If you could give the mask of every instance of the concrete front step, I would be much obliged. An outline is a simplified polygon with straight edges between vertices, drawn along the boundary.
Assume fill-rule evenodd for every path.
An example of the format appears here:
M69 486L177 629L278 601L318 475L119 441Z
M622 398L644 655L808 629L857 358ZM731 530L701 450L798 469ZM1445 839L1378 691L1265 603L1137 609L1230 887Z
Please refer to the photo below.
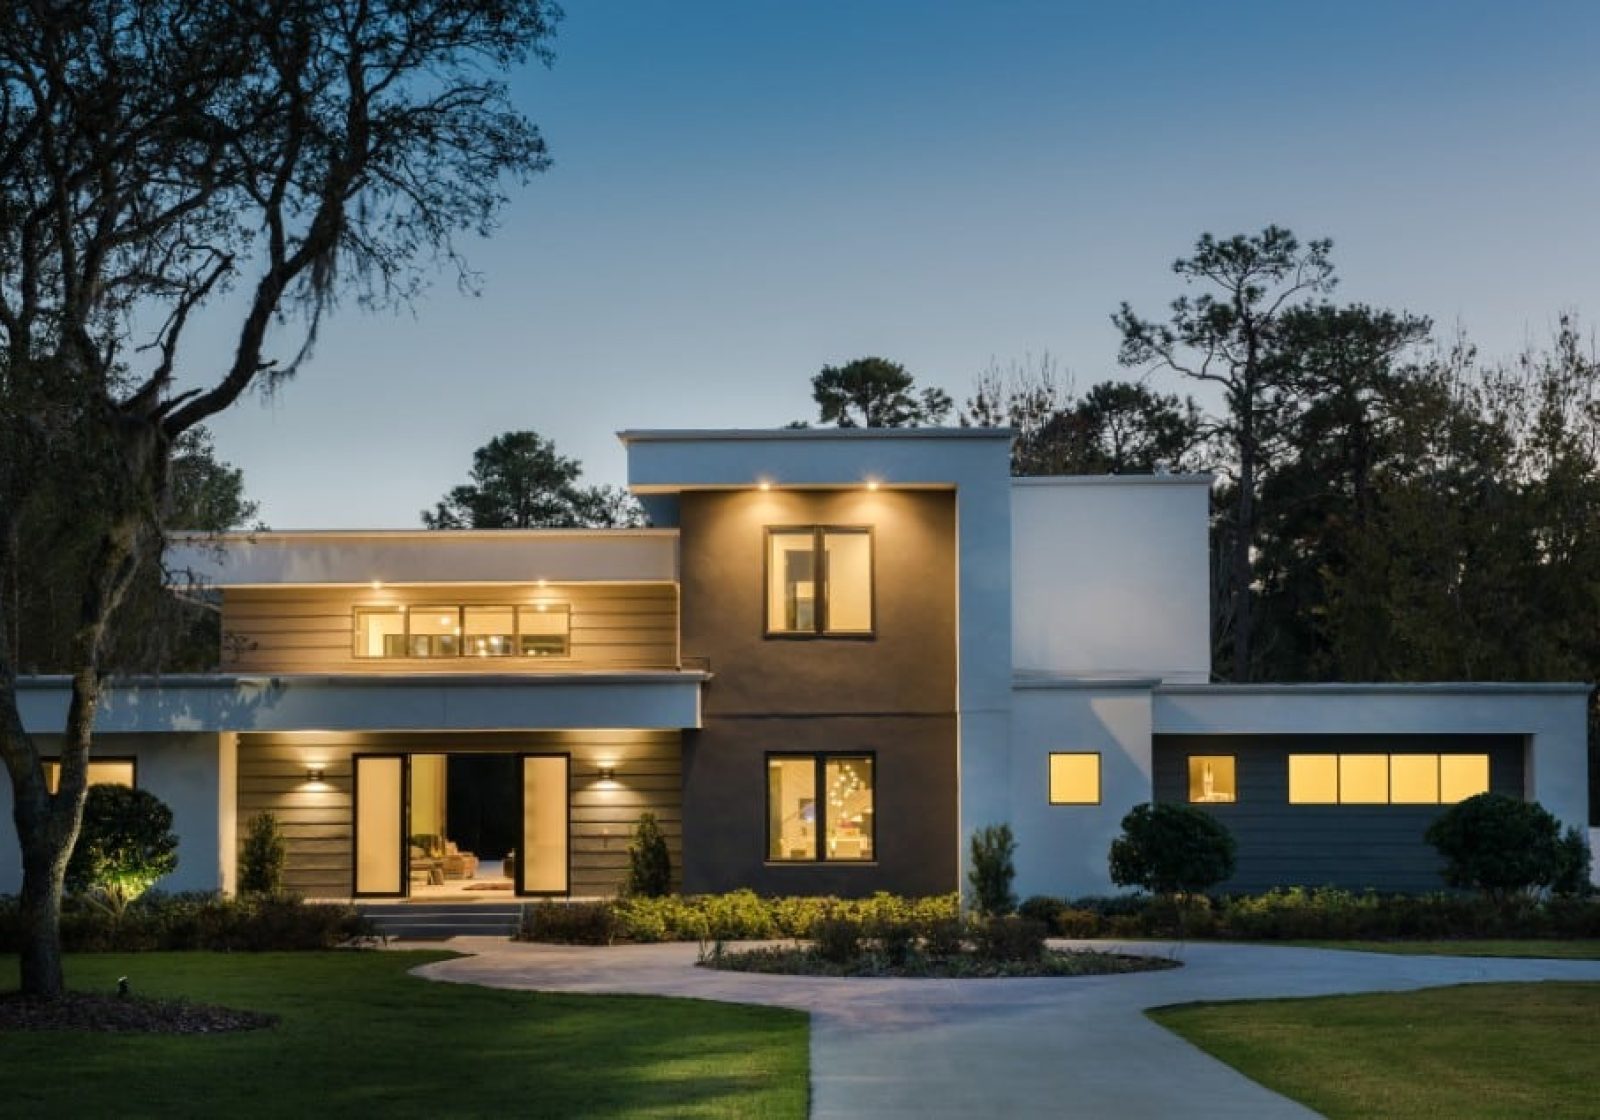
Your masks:
M512 904L435 905L399 903L361 905L361 913L371 921L380 934L393 938L440 939L458 936L512 936L520 924L521 906Z

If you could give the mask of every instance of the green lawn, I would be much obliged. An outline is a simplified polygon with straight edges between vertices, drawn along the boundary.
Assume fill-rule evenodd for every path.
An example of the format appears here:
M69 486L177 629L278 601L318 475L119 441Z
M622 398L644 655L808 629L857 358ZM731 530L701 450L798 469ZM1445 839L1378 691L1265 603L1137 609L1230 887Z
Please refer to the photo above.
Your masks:
M110 989L125 974L135 992L278 1013L282 1021L267 1030L216 1036L134 1036L49 1032L0 1034L0 1112L32 1116L321 1116L804 1117L808 1101L808 1024L804 1013L690 1000L518 993L423 981L406 975L406 970L449 953L372 952L368 953L81 955L68 960L70 987ZM0 989L16 989L16 961L0 960Z
M1362 941L1299 941L1285 943L1305 947L1415 955L1576 959L1600 959L1600 940L1529 940Z
M1333 1118L1408 1117L1591 1119L1598 1113L1595 1080L1595 1033L1600 1024L1600 983L1472 984L1417 992L1176 1006L1150 1012L1153 1019L1259 1082Z

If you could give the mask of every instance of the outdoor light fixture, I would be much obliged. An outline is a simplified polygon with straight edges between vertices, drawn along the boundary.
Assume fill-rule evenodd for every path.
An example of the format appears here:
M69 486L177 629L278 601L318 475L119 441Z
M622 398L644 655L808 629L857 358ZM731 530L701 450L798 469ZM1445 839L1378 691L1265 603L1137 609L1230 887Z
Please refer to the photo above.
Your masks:
M599 768L599 780L606 782L611 782L615 780L615 765L604 765Z
M324 768L320 766L309 766L306 772L308 782L319 783L324 780Z
M868 479L866 483L866 489L873 492L878 491L881 484L878 479Z
M382 590L383 586L383 581L377 579L373 579L370 584L372 590L377 591Z
M770 480L763 479L758 481L758 490L765 492L772 490L772 484Z

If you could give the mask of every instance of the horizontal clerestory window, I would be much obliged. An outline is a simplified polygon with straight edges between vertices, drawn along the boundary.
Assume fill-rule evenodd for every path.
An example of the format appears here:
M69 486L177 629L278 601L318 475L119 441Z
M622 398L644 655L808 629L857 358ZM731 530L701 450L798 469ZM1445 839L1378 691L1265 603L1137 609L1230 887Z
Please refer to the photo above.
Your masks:
M536 604L475 606L433 605L356 607L354 613L354 651L357 658L398 659L428 659L532 657L565 657L570 655L570 605L545 602Z
M103 758L90 760L87 765L86 784L90 786L97 785L114 785L130 787L136 787L136 761L132 758ZM55 759L44 759L42 763L47 787L52 794L58 791L60 775L60 761Z
M1288 787L1290 804L1452 804L1490 790L1490 763L1488 754L1376 753L1372 754L1290 754L1288 760Z

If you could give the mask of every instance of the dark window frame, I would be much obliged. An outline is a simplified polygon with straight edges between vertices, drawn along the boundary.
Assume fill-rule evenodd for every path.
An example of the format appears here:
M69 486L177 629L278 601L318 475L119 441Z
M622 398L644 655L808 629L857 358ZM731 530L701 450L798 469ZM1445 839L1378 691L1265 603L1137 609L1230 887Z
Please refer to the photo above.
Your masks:
M1242 800L1238 786L1238 773L1239 769L1237 753L1200 752L1185 754L1184 780L1185 784L1186 804L1213 807L1239 804ZM1190 764L1196 758L1229 759L1233 764L1234 793L1232 799L1208 801L1194 797L1192 781L1190 777Z
M470 660L488 663L515 661L556 661L572 659L572 606L569 600L543 602L548 609L539 613L564 615L567 621L564 652L557 654L530 654L522 652L522 611L537 611L540 602L374 604L358 603L352 606L351 621L352 655L355 660L392 663L406 661L429 663ZM466 651L465 612L469 610L510 610L513 622L513 653L479 657ZM413 611L450 611L456 611L458 638L457 652L453 655L417 656L411 653L411 615ZM396 657L362 652L362 638L359 621L363 613L399 614L402 624L400 634L405 654Z
M877 752L872 750L847 750L815 752L774 750L765 752L762 764L764 815L763 839L764 863L774 867L826 865L832 867L856 866L871 867L879 863L877 795L880 783ZM863 759L869 761L872 778L872 809L869 837L870 859L851 859L829 858L826 853L828 814L826 795L826 770L828 761ZM772 849L771 762L775 760L803 760L812 762L815 766L813 798L817 813L815 855L808 858L774 858L771 854Z
M1460 799L1450 802L1443 798L1443 774L1444 760L1449 757L1483 759L1487 770L1486 792L1494 792L1494 764L1492 752L1479 750L1395 751L1391 750L1341 751L1291 751L1284 754L1285 804L1290 806L1323 808L1351 806L1368 809L1397 807L1402 808L1446 807L1460 803ZM1331 801L1297 801L1293 799L1289 778L1291 760L1297 757L1331 757L1335 759L1334 774L1335 799ZM1393 774L1393 758L1398 757L1428 757L1435 759L1435 786L1437 801L1394 801ZM1344 762L1345 757L1381 757L1385 759L1386 798L1382 801L1347 801L1344 797Z
M867 524L787 524L766 526L763 537L762 613L765 637L769 639L810 641L819 640L869 641L876 639L878 621L876 580L877 554L875 526ZM799 536L811 534L816 589L815 594L816 609L813 630L774 629L772 611L772 538L776 535ZM866 535L869 544L868 571L869 628L865 630L836 631L828 628L828 592L829 576L825 543L828 533L843 535Z

